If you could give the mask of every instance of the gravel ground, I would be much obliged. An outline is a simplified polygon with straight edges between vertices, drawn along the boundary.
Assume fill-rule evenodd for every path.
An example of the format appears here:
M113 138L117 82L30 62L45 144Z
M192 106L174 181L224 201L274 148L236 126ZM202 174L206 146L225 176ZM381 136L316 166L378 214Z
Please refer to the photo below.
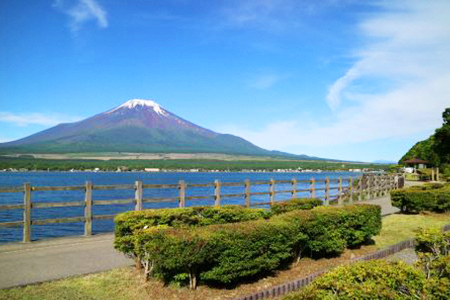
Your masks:
M386 260L391 261L396 261L401 260L410 265L413 265L417 260L417 256L413 248L409 249L406 249L391 256L386 259Z

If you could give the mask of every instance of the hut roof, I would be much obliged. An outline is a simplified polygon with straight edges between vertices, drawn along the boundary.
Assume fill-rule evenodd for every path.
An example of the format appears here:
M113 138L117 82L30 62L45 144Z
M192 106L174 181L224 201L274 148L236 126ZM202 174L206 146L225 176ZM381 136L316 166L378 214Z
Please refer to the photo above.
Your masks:
M425 164L430 162L423 160L415 158L414 159L410 159L403 162L405 163L412 164Z

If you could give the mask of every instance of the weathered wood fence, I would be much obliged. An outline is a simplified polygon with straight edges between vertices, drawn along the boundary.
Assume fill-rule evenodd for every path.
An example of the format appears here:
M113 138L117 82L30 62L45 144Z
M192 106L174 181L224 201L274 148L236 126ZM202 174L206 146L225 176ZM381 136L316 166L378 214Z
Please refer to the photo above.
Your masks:
M322 191L324 205L351 203L355 201L367 200L386 194L391 190L402 186L401 176L395 175L363 175L355 183L353 177L331 179L327 177L319 180L312 178L308 180L298 180L294 178L290 180L251 181L247 179L242 182L223 182L216 180L212 183L199 183L189 184L182 180L177 184L145 184L141 181L137 181L133 184L109 185L95 185L88 181L85 185L77 186L61 186L57 187L31 186L29 182L20 187L0 187L0 193L23 193L23 204L0 205L0 210L6 210L23 209L23 220L17 221L0 223L0 228L23 226L23 242L30 242L32 225L39 225L59 223L71 223L84 222L84 236L91 236L93 220L113 219L115 215L93 215L93 206L125 204L133 203L135 211L143 210L144 203L152 203L177 202L179 207L186 207L186 201L205 200L213 200L216 207L221 207L222 199L243 197L245 201L242 206L251 207L266 205L271 205L275 203L277 194L290 194L292 199L297 198L298 193L308 193L310 198L317 198L316 192ZM38 191L84 191L84 201L58 202L32 202L32 193ZM49 219L31 219L31 209L54 208L59 207L84 207L84 216ZM134 190L135 197L130 199L108 200L93 200L93 191L104 191L106 190ZM178 189L178 196L171 198L143 198L143 189ZM214 188L214 195L187 196L185 190L206 187ZM243 193L231 194L222 194L222 187L243 187ZM260 196L265 195L269 197L269 202L251 202L252 196ZM251 186L267 185L268 189L264 192L251 192ZM277 184L290 185L288 190L275 190ZM298 184L302 184L308 188L298 189ZM330 192L336 189L336 193Z

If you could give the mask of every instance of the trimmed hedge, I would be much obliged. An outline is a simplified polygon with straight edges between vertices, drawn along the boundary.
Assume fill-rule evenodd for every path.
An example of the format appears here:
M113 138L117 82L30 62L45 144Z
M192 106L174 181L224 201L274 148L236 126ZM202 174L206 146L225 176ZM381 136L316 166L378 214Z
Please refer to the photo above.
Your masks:
M399 208L403 212L409 213L414 212L418 213L424 211L443 212L450 211L450 185L434 184L427 184L422 186L415 186L404 189L398 189L391 192L391 199L392 205Z
M151 209L140 211L132 211L119 214L115 217L115 240L114 244L116 249L130 256L135 256L133 242L133 232L152 227L166 227L183 228L196 227L217 224L233 223L261 219L267 219L273 214L269 211L264 209L253 209L243 208L239 206L225 206L220 208L210 207L196 207L165 209Z
M295 199L288 201L278 202L272 205L271 207L271 211L275 214L279 214L292 211L295 210L308 210L318 206L322 206L322 200L314 198L310 199L304 198L306 199Z
M402 262L389 262L382 260L371 260L373 261L358 262L352 265L340 266L320 277L302 291L288 295L282 300L311 300L336 299L426 299L426 279L423 273Z
M272 272L304 253L319 255L340 254L348 245L356 246L379 232L381 227L380 207L371 205L355 205L343 207L320 207L309 210L298 210L275 216L267 220L260 220L229 224L215 225L193 228L168 228L154 227L133 232L134 253L158 276L167 281L189 278L191 288L195 288L199 279L207 283L230 285Z
M196 207L165 209L151 209L140 211L132 211L119 214L115 218L115 248L120 251L130 256L136 256L133 247L133 234L135 231L156 226L161 227L187 228L211 225L233 223L270 218L272 215L294 210L307 210L315 207L321 205L321 199L294 199L289 201L279 202L273 205L270 210L250 208L245 208L238 206L226 206L218 208L214 207Z

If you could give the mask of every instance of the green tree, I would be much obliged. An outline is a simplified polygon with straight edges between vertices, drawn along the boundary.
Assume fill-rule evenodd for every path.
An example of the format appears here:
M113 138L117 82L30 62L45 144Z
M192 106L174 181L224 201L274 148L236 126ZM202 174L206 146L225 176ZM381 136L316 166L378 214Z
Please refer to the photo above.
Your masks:
M412 158L416 158L428 161L432 164L436 166L443 167L447 164L450 164L450 108L446 108L442 115L443 119L443 126L435 130L435 133L425 140L417 143L402 157L399 163L401 163Z

